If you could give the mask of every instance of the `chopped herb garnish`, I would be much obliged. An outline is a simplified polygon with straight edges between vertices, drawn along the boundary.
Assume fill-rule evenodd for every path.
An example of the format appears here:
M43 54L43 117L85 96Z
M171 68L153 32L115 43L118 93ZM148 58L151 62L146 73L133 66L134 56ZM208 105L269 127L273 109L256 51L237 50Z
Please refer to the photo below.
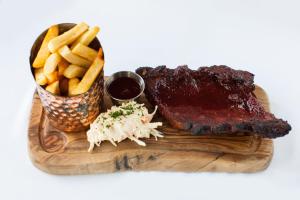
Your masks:
M134 113L134 111L132 110L130 110L126 112L126 115L130 115Z
M123 111L121 110L117 111L116 111L109 114L111 117L115 119L123 115Z
M120 107L123 109L126 110L133 110L134 109L132 105L130 104L124 107Z

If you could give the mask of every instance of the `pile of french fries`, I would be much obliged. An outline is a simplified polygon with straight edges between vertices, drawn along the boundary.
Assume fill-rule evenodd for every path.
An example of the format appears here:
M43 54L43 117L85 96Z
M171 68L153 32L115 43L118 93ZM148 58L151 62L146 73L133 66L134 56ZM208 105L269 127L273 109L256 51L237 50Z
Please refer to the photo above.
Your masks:
M49 28L46 34L36 57L32 65L34 69L34 73L36 82L50 92L56 95L71 96L81 94L89 90L95 80L101 71L104 65L103 52L101 47L98 52L88 46L94 39L99 31L99 27L89 27L86 23L82 22L60 35L58 25L54 25Z

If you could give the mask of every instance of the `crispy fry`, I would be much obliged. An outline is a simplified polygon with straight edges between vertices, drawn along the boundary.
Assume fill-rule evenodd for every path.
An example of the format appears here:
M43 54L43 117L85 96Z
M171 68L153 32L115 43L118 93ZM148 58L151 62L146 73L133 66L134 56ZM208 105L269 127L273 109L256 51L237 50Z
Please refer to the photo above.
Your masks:
M101 47L98 51L99 57L102 57L100 58L104 59L103 49Z
M78 78L73 78L69 80L68 85L69 86L68 89L68 95L71 96L75 95L74 91L78 85L80 81Z
M62 76L65 70L69 65L69 64L63 57L60 62L58 64L58 72L59 76Z
M53 73L56 69L58 64L61 60L61 56L57 53L54 53L50 55L46 61L44 68L44 74L49 74Z
M50 84L58 80L59 79L58 74L58 72L56 71L53 72L49 74L45 74L45 73L43 74L47 77L48 83L49 84Z
M68 46L67 47L66 45L59 49L59 51L60 55L64 58L69 62L73 64L78 65L84 67L89 67L91 65L91 61L85 59L77 55L72 53Z
M100 49L99 52L93 63L87 71L78 85L75 89L74 94L81 94L89 90L89 89L92 85L97 77L100 73L101 72L104 65L104 60L102 59Z
M83 45L81 43L77 44L72 50L72 53L77 54L77 55L82 57L92 62L94 61L97 55L97 51L87 46Z
M100 30L101 29L97 26L91 28L83 34L72 44L71 49L73 49L76 45L80 43L87 46L93 41L97 34Z
M58 26L56 25L54 25L49 28L45 37L43 41L36 57L32 65L35 68L39 68L44 67L46 61L50 54L50 52L48 48L48 44L50 40L57 36L58 36L59 32Z
M49 82L48 81L46 77L43 72L43 68L37 68L39 69L34 69L35 78L36 82L40 85L45 85Z
M46 87L46 90L56 95L59 95L60 93L59 85L59 81L58 80L52 83Z
M53 53L57 51L60 48L65 45L69 45L70 44L83 34L87 29L88 31L88 25L83 22L81 23L80 23L71 29L65 32L61 35L54 38L50 40L48 46L49 50Z
M64 76L68 78L83 77L84 73L85 75L86 70L87 69L76 65L72 65L72 64L68 66L64 72Z

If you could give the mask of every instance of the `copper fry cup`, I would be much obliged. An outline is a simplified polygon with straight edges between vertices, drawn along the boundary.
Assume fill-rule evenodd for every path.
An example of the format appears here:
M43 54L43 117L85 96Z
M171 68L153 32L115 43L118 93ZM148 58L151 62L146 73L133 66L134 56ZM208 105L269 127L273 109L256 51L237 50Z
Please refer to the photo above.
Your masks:
M102 70L89 90L85 93L74 96L69 97L65 96L61 96L55 95L47 91L40 85L36 84L38 94L40 98L45 111L51 125L56 128L62 131L69 132L75 132L85 130L88 128L89 124L93 122L99 114L101 110L101 105L103 100L104 90L104 71ZM45 30L36 40L33 45L31 49L30 60L31 71L34 78L34 72L32 64L39 50L43 40L48 30ZM76 25L72 23L63 23L58 25L60 34L70 29ZM89 46L90 47L98 51L102 47L99 41L96 37Z

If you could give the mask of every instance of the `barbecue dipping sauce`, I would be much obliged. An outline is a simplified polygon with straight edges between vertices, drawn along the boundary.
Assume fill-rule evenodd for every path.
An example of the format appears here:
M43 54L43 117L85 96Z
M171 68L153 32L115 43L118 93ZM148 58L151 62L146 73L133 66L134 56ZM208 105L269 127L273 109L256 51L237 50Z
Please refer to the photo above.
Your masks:
M141 89L138 83L138 82L131 78L127 77L120 77L111 82L109 86L108 87L108 91L111 95L113 97L119 99L130 99L135 97L138 96L141 91Z

